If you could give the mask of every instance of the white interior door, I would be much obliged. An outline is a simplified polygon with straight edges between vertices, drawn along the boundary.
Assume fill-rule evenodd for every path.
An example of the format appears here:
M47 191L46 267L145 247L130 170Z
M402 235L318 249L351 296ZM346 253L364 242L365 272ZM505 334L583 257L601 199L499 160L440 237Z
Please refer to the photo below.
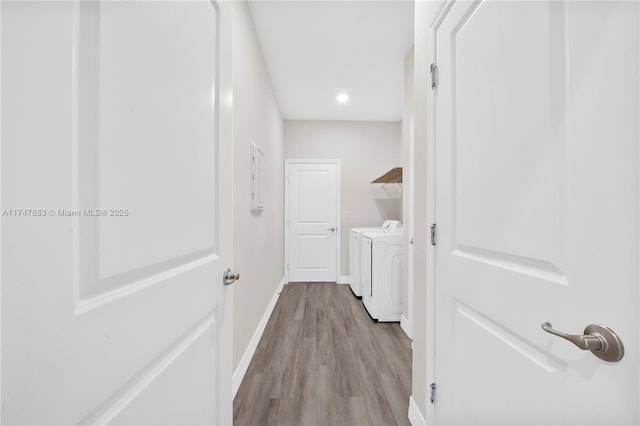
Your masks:
M339 221L339 161L286 160L287 185L286 189L287 207L287 262L288 281L293 282L337 282L337 276L340 238Z
M635 2L543 2L461 1L450 4L436 27L436 51L438 75L436 94L436 215L438 234L436 250L436 383L435 424L637 424L639 420L639 315L639 181L639 4ZM579 335L591 323L607 325L620 335L626 352L622 361L609 363L561 338L543 332L540 324L549 321L556 329Z
M231 424L231 292L223 283L223 270L231 265L231 140L230 7L210 1L178 2L1 2L2 194L2 422L11 424Z

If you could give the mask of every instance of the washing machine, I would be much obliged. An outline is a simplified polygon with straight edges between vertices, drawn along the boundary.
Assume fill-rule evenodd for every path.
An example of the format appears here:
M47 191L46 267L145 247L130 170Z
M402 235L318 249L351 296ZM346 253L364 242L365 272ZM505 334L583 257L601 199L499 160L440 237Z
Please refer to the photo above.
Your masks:
M362 301L370 316L374 319L381 322L399 322L402 314L403 246L403 237L402 228L392 230L367 232L363 232L360 237L361 261L361 267L360 271L362 290Z
M385 220L381 227L365 227L351 228L349 235L349 272L350 278L349 283L352 291L356 297L361 298L362 294L360 272L360 235L364 232L376 232L380 230L396 229L402 226L400 222L395 220Z

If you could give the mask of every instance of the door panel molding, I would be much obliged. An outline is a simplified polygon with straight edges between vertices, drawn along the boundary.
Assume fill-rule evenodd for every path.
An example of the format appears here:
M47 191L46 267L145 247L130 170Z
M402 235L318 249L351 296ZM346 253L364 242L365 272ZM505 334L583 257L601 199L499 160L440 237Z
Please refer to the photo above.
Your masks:
M156 380L180 357L201 338L212 338L204 334L209 331L213 333L219 332L213 326L216 320L215 312L210 312L190 330L183 336L178 339L159 356L138 372L131 381L118 390L98 407L89 415L80 421L79 424L93 424L100 425L109 424L137 398Z
M141 88L136 74L126 74L117 60L131 52L113 51L125 41L112 36L114 25L119 33L122 13L118 5L92 2L74 4L72 84L72 153L71 157L72 191L71 215L73 240L74 279L76 290L76 314L84 313L218 259L220 242L215 228L199 233L195 224L190 229L181 229L183 242L178 241L175 230L167 228L165 224L174 222L179 215L199 211L200 222L207 223L206 217L215 214L215 206L220 205L220 196L215 185L205 189L196 176L205 174L212 181L218 154L211 148L219 142L218 122L210 128L208 139L199 134L187 135L211 155L200 155L197 172L177 183L175 178L168 179L166 167L153 161L126 161L129 168L147 166L140 178L123 180L124 170L113 173L113 168L104 162L118 163L127 156L123 150L113 148L114 140L125 147L135 140L149 148L147 155L142 154L143 159L150 155L167 157L164 152L152 153L159 140L150 133L162 131L156 127L138 127L139 121L156 112L152 107L155 103L181 99L190 94L192 109L203 108L193 101L194 86L210 80L209 75L216 75L216 67L220 60L220 25L212 26L212 56L198 56L203 68L211 73L197 73L200 82L183 82L179 93L168 91L164 98L150 100L144 90L151 88L154 83L148 82ZM182 246L150 254L148 250L135 250L125 255L127 247L111 235L128 235L130 247L130 233L142 225L147 229L137 238L142 242L151 234L157 239L172 239ZM144 196L134 196L142 188L149 188L153 171L156 177L162 176L175 183L166 187L168 193L156 194L152 191ZM154 68L155 63L176 53L163 49L146 58L129 69ZM109 209L122 214L120 207L129 207L127 214L145 218L136 225L121 229L122 217L111 216ZM193 188L191 198L176 204L171 201L185 187ZM118 89L125 81L139 87L134 93L123 97L120 92L133 92L126 87ZM191 124L212 121L199 110ZM209 3L210 11L215 21L219 20L219 12L215 3ZM149 42L142 36L140 40L126 40L133 52L137 44ZM193 204L194 197L211 194L203 203ZM219 90L219 75L211 83L211 90ZM131 253L138 257L137 261L121 263ZM121 124L116 131L104 131L117 126L108 125L116 120ZM216 103L212 103L208 115L216 116ZM93 210L99 218L85 216L84 211ZM185 231L199 236L195 239L183 237ZM167 121L169 128L182 120ZM104 70L105 63L114 64ZM103 47L107 58L102 57ZM184 130L184 125L174 131ZM105 210L110 214L100 216ZM192 156L181 160L193 160Z

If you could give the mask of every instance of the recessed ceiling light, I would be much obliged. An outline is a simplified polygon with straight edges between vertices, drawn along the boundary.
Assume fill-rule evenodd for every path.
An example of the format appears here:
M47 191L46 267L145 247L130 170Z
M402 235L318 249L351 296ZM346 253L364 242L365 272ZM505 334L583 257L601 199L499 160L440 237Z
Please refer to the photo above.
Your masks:
M345 103L347 102L349 98L348 95L344 94L339 94L337 97L337 101L340 103Z

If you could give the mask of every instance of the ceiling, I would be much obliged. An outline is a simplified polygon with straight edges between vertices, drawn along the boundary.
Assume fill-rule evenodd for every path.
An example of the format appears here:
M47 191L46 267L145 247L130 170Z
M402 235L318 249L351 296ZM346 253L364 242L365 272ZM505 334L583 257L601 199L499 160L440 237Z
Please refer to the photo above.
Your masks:
M414 32L413 1L396 0L392 1L273 1L249 1L250 10L283 118L290 120L331 120L396 121L402 118L402 86L404 57L413 44ZM349 100L341 104L335 99L340 93L348 94Z

